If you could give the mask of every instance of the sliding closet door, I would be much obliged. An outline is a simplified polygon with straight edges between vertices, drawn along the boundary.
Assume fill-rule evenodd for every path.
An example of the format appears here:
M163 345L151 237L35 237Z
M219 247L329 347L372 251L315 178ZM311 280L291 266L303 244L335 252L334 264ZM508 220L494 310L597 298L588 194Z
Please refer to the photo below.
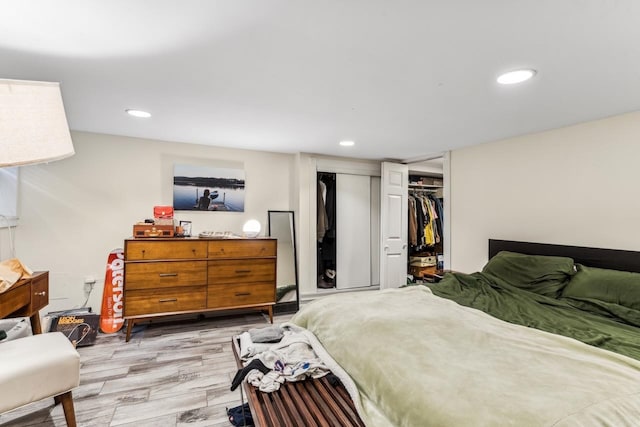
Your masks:
M381 226L380 217L381 183L381 178L377 176L370 176L371 189L370 193L371 197L370 215L371 221L370 227L371 231L371 285L378 286L380 283L380 258Z
M336 257L336 289L344 289L371 286L371 200L370 177L361 175L336 174L336 230L337 242Z

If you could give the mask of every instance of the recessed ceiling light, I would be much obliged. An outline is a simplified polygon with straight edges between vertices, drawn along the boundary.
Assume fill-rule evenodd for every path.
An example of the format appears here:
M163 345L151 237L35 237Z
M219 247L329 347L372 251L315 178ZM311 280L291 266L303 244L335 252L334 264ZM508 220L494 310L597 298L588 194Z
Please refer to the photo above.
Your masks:
M498 83L507 85L520 83L530 79L536 74L536 71L532 69L524 69L520 70L517 70L505 73L501 75L496 79Z
M355 142L350 140L343 140L345 141L341 141L338 143L342 146L354 146L355 144Z
M125 112L130 115L136 117L143 118L147 118L151 117L151 114L148 112L140 110L130 109L126 109Z

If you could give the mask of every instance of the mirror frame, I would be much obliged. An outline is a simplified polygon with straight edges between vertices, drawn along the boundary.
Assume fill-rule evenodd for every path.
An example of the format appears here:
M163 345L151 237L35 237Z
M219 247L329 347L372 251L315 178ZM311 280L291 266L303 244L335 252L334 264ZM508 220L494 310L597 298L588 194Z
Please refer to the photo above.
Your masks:
M291 237L293 253L294 273L296 297L295 301L290 301L279 303L276 301L274 308L274 313L286 313L297 312L299 309L300 294L299 293L299 283L297 259L297 248L295 224L295 215L294 211L288 210L268 210L268 237L278 237L276 236L271 236L272 232L271 228L272 218L271 220L272 213L285 213L290 214L291 220ZM276 290L277 288L277 282L276 284Z

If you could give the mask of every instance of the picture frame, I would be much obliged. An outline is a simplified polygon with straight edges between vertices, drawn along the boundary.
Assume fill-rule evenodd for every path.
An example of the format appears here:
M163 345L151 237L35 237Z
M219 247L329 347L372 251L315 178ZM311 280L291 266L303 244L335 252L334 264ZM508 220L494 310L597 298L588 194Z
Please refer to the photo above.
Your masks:
M190 237L191 235L191 231L192 221L180 220L178 225L182 228L184 237Z
M225 167L190 164L173 164L173 208L177 211L192 211L211 212L215 211L238 212L244 212L245 198L245 172L243 167Z

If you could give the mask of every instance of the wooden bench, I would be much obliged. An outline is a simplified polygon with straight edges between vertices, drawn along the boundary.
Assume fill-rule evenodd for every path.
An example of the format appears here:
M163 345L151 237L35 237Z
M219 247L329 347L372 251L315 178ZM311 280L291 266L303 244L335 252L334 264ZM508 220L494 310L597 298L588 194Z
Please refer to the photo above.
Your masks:
M364 427L364 424L358 415L353 402L344 386L340 383L336 386L332 385L325 376L318 379L309 379L298 382L285 382L277 392L265 393L243 381L242 386L246 393L253 418L256 427L312 427L316 426L321 427ZM239 357L239 344L237 339L231 339L237 366L240 370L244 365Z

